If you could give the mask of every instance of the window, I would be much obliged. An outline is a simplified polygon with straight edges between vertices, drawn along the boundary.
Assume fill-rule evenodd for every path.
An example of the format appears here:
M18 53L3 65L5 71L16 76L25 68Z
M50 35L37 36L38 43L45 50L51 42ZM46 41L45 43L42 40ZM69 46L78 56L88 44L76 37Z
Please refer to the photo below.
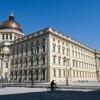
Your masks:
M39 58L37 58L36 61L37 65L39 65Z
M16 67L18 67L18 60L16 60Z
M32 67L33 65L33 58L30 58L31 64Z
M60 40L58 40L58 43L60 43Z
M8 33L6 36L6 39L8 39Z
M43 51L44 53L45 51L45 38L43 38L42 43L43 47L42 45Z
M43 38L42 42L45 43L45 38Z
M28 50L26 48L26 55L28 55Z
M76 67L78 67L78 61L76 61Z
M26 43L26 48L28 48L28 43Z
M31 42L31 47L33 47L33 42Z
M65 70L63 68L63 75L65 78Z
M25 61L26 66L27 68L27 58Z
M56 44L53 44L53 52L57 51L56 50Z
M12 39L12 35L10 33L10 39Z
M65 54L65 48L62 48L63 54Z
M17 49L16 53L17 51L17 58L19 55L19 53Z
M20 60L21 68L22 66L22 60Z
M68 56L69 54L69 49L66 49L66 52Z
M69 66L69 59L66 59L66 65Z
M4 39L4 34L2 34L2 39Z
M58 53L60 53L60 46L58 46Z
M23 49L23 43L21 46L21 49Z
M73 69L73 77L75 77L75 71Z
M75 67L75 61L73 59L73 67Z
M42 72L42 79L45 80L45 69L43 69Z
M55 41L55 38L53 38L53 41Z
M66 62L64 57L63 60L63 66L65 66L65 62Z
M21 56L23 56L23 50L21 50Z
M61 57L58 57L58 64L61 64Z
M62 42L62 45L64 45L64 42Z
M36 43L36 53L39 53L39 40L37 40Z
M14 50L12 54L13 56L14 59Z
M56 71L57 70L53 69L53 76L56 77Z
M33 54L33 48L31 48L31 54Z
M57 57L53 56L53 64L56 64L56 58Z
M5 74L5 79L9 78L6 76L8 76L6 71Z
M59 68L59 77L61 77L61 70Z
M39 53L39 47L37 45L37 53Z
M6 68L8 68L8 63L6 63Z
M74 56L74 50L72 50L72 56Z
M45 57L42 58L42 63L45 64Z
M43 45L43 52L45 52L45 45Z

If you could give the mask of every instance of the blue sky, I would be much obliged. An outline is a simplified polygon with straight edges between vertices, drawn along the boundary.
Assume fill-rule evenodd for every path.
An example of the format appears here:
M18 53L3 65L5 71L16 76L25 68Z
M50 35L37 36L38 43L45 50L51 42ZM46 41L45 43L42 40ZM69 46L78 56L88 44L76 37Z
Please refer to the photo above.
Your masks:
M100 0L0 0L0 22L7 20L10 13L13 9L16 19L16 21L20 23L25 34L29 34L35 31L37 31L44 28L49 26L54 28L60 32L64 33L66 35L70 36L79 41L89 46L90 47L100 50L100 10Z

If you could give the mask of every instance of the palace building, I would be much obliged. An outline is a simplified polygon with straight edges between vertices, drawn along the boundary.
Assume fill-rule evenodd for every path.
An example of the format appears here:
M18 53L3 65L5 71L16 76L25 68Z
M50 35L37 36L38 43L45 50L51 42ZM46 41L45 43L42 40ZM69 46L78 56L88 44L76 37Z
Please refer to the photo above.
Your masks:
M8 20L4 21L1 25L0 23L0 79L6 80L10 80L9 73L10 73L9 70L10 66L9 68L10 64L10 59L9 61L10 57L10 53L11 55L10 48L9 46L12 44L13 44L13 43L16 39L24 36L24 32L23 34L20 24L15 21L15 17L14 17L13 13L11 13Z
M11 14L8 21L4 22L0 27L0 44L1 42L0 49L0 63L1 65L0 74L4 79L8 79L13 83L27 83L32 81L35 83L49 83L53 80L55 80L57 84L62 85L78 85L99 86L100 84L100 52L89 47L75 40L70 37L66 36L59 32L49 27L33 33L26 36L24 34L22 31L20 24L19 24L15 21L14 16L15 15Z

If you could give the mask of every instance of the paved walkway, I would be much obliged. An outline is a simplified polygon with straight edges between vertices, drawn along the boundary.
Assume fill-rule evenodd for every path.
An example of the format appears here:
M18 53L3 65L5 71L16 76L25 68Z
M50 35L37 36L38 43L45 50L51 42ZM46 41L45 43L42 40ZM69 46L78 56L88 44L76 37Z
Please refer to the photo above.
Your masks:
M17 87L6 87L4 88L0 88L0 95L13 94L27 93L32 92L43 92L48 90L45 88L31 88Z
M47 91L47 88L31 88L17 87L6 87L4 88L0 88L0 95L13 94L27 93L34 92L43 92ZM61 89L61 91L84 91L82 92L92 91L92 90L78 89Z
M19 88L15 87L10 87L12 88L6 87L8 88L0 88L0 100L100 100L100 92L99 90L93 91L86 91L84 90L83 92L83 88L81 91L77 89L77 91L72 89L73 90L66 90L65 88L65 92L63 89L63 91L51 92L48 91L48 93L46 88L24 88L20 87L22 88L17 87Z

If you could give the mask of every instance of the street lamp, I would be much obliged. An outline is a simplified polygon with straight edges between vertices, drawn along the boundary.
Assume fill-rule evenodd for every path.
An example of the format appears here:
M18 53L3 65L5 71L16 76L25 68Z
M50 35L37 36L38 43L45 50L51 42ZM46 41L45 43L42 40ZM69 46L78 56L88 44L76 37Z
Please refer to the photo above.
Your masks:
M32 69L30 73L31 75L31 87L33 87L34 83L33 77L33 73Z
M67 59L65 60L66 64L66 86L68 86L68 69L67 68L68 64Z
M1 76L1 87L3 87L3 68L2 64L3 60L3 54L0 55L1 57L1 74L0 72Z
M1 86L3 89L3 76L1 76Z

